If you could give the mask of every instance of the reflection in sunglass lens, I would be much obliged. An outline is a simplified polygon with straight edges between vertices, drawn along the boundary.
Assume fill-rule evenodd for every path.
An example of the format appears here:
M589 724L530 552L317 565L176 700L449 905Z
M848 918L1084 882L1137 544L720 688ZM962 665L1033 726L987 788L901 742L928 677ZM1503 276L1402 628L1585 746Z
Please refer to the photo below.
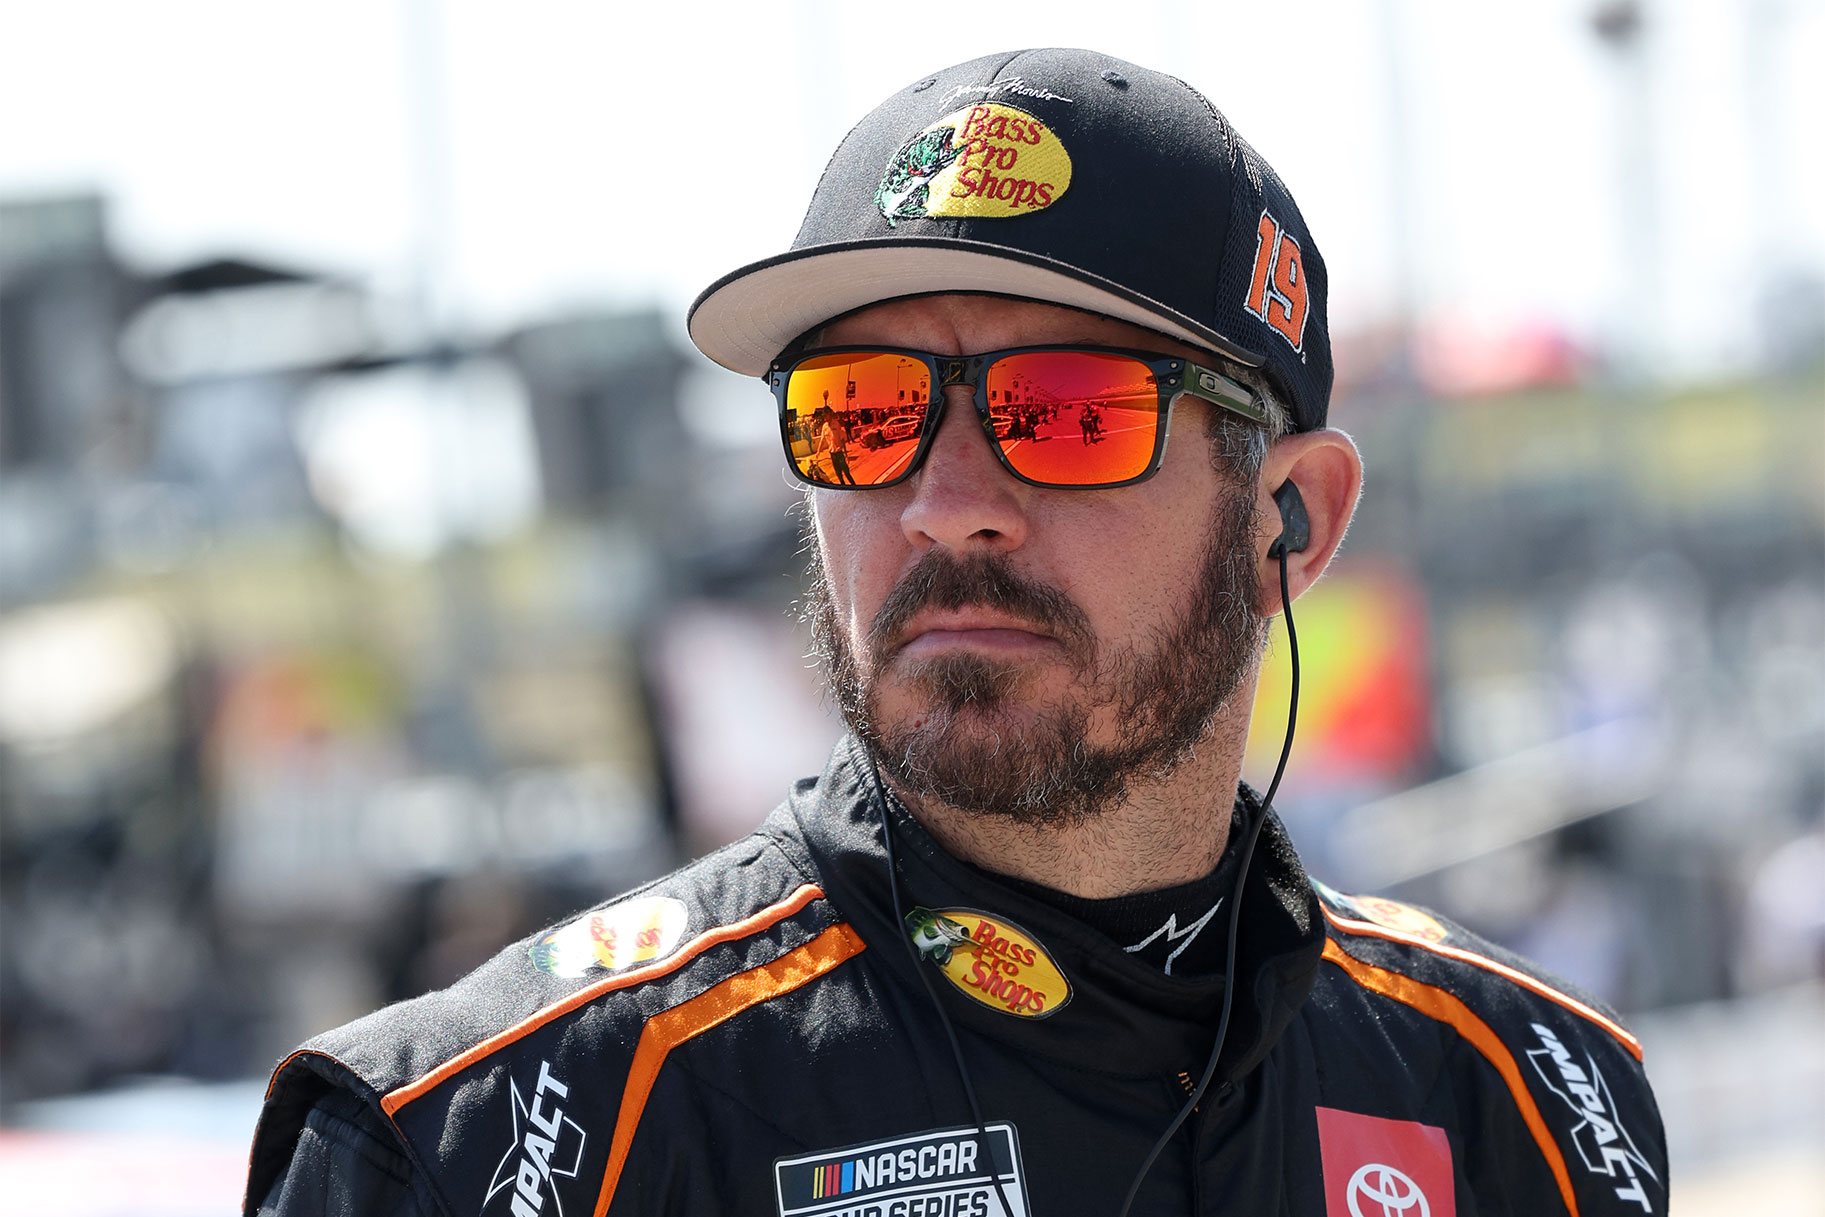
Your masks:
M985 378L995 436L1010 465L1021 474L1038 482L1061 485L1093 485L1125 481L1145 473L1153 455L1159 422L1159 389L1148 366L1134 357L1087 351L1061 351L1014 354L994 362Z
M903 474L917 448L932 394L930 368L920 359L895 353L863 351L811 356L794 366L787 382L784 427L789 454L797 473L807 481L822 485L879 485Z

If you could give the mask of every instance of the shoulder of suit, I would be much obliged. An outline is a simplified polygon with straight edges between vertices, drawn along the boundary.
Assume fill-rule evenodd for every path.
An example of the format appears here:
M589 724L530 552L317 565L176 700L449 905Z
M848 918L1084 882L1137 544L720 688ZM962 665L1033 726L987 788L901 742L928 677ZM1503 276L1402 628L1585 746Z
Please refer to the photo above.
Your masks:
M449 988L390 1006L312 1040L301 1049L340 1060L389 1093L449 1071L454 1062L476 1060L538 1029L572 1020L588 1007L591 1026L604 1035L623 1025L636 1029L651 1012L803 945L841 921L803 860L772 834L755 833L669 874L509 945L488 962Z
M1391 995L1398 991L1414 1001L1427 1001L1441 1007L1455 1001L1504 1025L1546 1019L1576 1019L1581 1030L1605 1036L1637 1060L1642 1056L1639 1042L1613 1011L1599 999L1431 911L1385 897L1344 895L1313 879L1326 925L1325 958L1339 967L1357 986Z
M1569 1211L1583 1214L1664 1212L1667 1174L1664 1129L1645 1073L1641 1043L1600 1000L1432 912L1382 897L1346 896L1313 880L1327 927L1323 958L1330 965L1329 982L1357 991L1367 1003L1393 1003L1450 1032L1490 1067L1481 1103L1513 1108L1552 1175Z
M255 1150L255 1175L265 1155L281 1164L309 1106L333 1088L361 1095L410 1141L412 1108L443 1108L475 1082L493 1091L509 1076L523 1089L562 1084L558 1061L631 1059L646 1024L657 1014L693 1004L738 984L743 994L766 991L767 978L783 971L795 978L820 974L860 951L864 945L827 900L803 850L774 818L766 827L671 874L514 943L452 987L387 1007L313 1039L282 1061L273 1076Z

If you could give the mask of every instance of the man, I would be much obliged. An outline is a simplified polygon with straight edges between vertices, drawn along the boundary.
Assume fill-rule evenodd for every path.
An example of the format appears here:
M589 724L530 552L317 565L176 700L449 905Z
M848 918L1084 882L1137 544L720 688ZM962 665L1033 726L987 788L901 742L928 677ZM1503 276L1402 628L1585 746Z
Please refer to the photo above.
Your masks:
M841 414L828 412L826 418L823 435L824 445L830 457L832 479L834 484L845 485L856 485L856 480L848 467L847 446L850 437L848 429Z
M1265 621L1318 578L1343 536L1361 480L1355 447L1325 424L1331 375L1323 263L1286 188L1199 94L1177 80L1089 52L1045 50L981 58L912 84L860 122L834 154L791 252L723 278L692 309L692 338L723 365L767 379L785 422L810 416L829 385L853 383L856 409L918 401L918 445L849 484L787 450L809 493L817 578L810 613L851 738L752 837L509 950L462 983L322 1036L279 1067L252 1155L248 1206L267 1213L771 1213L793 1217L1186 1212L1352 1217L1665 1212L1667 1171L1661 1131L1633 1038L1596 1004L1447 922L1395 902L1339 896L1306 876L1280 824L1238 779ZM1018 379L1058 414L1100 413L1101 443L1039 444L996 431L990 409Z

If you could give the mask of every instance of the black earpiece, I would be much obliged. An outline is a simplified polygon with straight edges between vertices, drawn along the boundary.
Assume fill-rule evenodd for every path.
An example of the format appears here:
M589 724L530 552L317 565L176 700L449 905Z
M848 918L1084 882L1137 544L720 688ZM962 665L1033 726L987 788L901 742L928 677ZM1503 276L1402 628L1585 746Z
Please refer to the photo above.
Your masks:
M1284 527L1267 552L1279 561L1279 578L1290 663L1290 694L1286 733L1276 769L1256 814L1243 817L1243 833L1230 904L1222 1003L1212 1048L1201 1076L1182 1107L1144 1159L1129 1188L1119 1215L1128 1217L1144 1180L1178 1130L1195 1110L1214 1079L1232 1017L1239 946L1239 917L1256 842L1270 814L1289 760L1295 733L1300 682L1300 666L1297 636L1292 617L1287 554L1305 550L1310 542L1310 521L1297 485L1288 479L1273 493ZM910 937L904 939L915 969L946 1033L977 1135L978 1153L988 1160L987 1127L950 1018ZM882 828L892 906L897 921L904 917L893 844L892 815L885 786L875 770L878 795L883 812ZM991 1176L1005 1212L1012 1212L998 1176Z
M1254 849L1263 825L1273 812L1273 803L1287 766L1294 740L1301 675L1297 635L1292 616L1287 554L1306 550L1310 541L1310 522L1297 485L1288 479L1273 494L1283 522L1282 532L1269 547L1268 556L1279 559L1279 580L1290 663L1290 693L1286 732L1278 763L1257 814L1246 820L1230 906L1222 1004L1213 1047L1203 1072L1184 1105L1150 1151L1131 1184L1119 1216L1128 1217L1143 1182L1167 1145L1196 1108L1215 1077L1231 1019L1239 948L1239 917Z
M1282 532L1269 548L1268 556L1283 559L1288 553L1304 551L1310 543L1310 527L1308 515L1300 492L1296 484L1288 479L1274 493L1274 499L1279 509L1283 525Z

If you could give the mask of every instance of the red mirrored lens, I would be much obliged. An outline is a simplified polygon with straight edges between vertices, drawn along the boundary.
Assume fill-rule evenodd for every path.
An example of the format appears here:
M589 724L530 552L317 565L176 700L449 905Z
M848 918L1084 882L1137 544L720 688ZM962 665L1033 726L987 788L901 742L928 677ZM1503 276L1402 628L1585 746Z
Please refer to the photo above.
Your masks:
M931 397L931 374L921 359L889 352L844 352L810 357L794 366L787 382L785 428L789 456L800 478L819 485L878 485L903 475L919 443Z
M1126 481L1145 473L1153 456L1159 424L1159 389L1147 364L1130 356L1084 351L1028 352L1004 357L990 367L986 387L995 434L1010 465L1023 476L1044 483L1060 485L1093 485Z

